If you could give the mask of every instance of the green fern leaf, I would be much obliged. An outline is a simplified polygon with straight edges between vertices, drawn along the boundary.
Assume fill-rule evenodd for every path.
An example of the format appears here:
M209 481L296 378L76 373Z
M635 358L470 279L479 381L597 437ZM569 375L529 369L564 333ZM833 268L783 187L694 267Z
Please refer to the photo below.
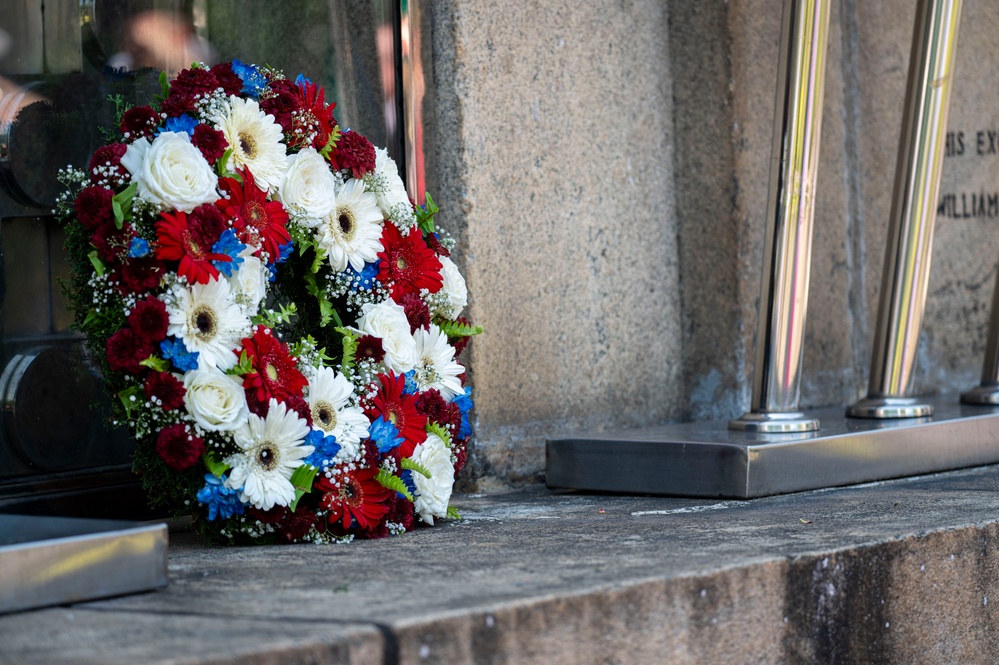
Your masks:
M375 478L383 487L401 494L411 501L413 501L413 497L408 488L401 478L381 468Z
M430 472L423 466L410 458L403 458L401 461L401 468L417 472L427 478L431 478L432 476Z
M452 445L452 439L450 434L444 427L437 423L433 422L428 422L426 429L427 432L436 435L444 441L445 444L449 449Z
M482 333L484 329L480 326L473 326L467 323L456 321L445 320L438 322L438 326L445 335L450 338L467 337L474 336Z

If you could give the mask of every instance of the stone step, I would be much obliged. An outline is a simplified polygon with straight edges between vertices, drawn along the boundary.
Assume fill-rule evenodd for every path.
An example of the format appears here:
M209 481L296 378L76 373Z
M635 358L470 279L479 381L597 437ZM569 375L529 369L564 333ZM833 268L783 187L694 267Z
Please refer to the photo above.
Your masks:
M225 549L206 547L189 533L171 534L168 588L156 592L0 617L0 664L101 663L379 663L731 663L868 662L995 663L999 650L999 466L745 501L724 501L551 492L538 486L503 494L459 496L455 502L465 519L400 537L335 546L311 545Z

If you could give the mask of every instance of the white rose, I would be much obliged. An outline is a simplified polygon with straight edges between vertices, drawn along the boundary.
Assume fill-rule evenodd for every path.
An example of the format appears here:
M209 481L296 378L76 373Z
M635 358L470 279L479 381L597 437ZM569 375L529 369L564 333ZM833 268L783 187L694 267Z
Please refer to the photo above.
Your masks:
M218 199L216 175L201 153L191 142L190 136L185 132L163 132L150 143L145 137L130 144L120 162L132 174L132 182L137 183L137 196L163 207L189 212L199 205L213 202Z
M411 459L421 465L432 475L428 478L417 472L412 472L412 478L417 490L414 506L423 521L432 526L434 517L445 517L452 492L454 480L454 468L450 458L450 451L441 438L434 434L428 434L427 439L416 447Z
M404 373L414 368L418 358L416 342L411 333L411 328L403 307L388 299L377 305L367 304L363 305L363 315L358 321L358 328L364 333L380 338L385 355L384 363L387 368L399 373Z
M244 260L228 280L236 302L242 306L251 316L257 314L261 303L266 295L269 273L264 263L258 258L252 255L257 249L252 246L248 246L240 255Z
M442 312L447 318L454 319L458 317L463 309L467 304L467 289L465 281L458 268L448 257L441 256L439 259L442 265L441 273L443 280L442 291L447 295L451 312Z
M232 431L246 423L249 413L243 388L239 380L216 369L192 370L185 375L184 382L186 390L184 400L187 410L203 429L211 431Z
M325 159L314 149L309 147L296 154L287 156L288 166L279 189L279 199L288 207L298 207L314 222L313 226L318 225L318 220L336 209L335 193L336 181Z
M375 190L378 205L384 216L389 217L394 206L400 203L409 205L410 201L405 185L398 172L398 168L395 161L390 157L386 149L375 147L376 154L375 175L377 180L381 181L381 186Z

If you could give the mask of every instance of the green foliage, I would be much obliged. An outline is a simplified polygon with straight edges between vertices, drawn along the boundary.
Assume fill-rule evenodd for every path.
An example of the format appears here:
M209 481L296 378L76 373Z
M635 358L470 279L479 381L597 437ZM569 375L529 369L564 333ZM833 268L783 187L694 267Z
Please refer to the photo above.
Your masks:
M141 397L142 395L142 389L137 386L132 386L118 392L118 397L123 407L127 417L131 419L131 413L133 409L141 408L144 401Z
M253 373L255 372L250 359L245 349L241 351L238 363L231 368L226 370L226 374L237 376L242 376Z
M297 312L297 307L295 303L291 302L286 305L279 303L279 310L264 309L257 315L251 318L251 322L255 325L264 325L269 328L274 329L283 324L289 324L292 318Z
M155 355L151 355L138 363L142 366L153 369L158 372L164 372L169 370L171 365L170 362Z
M426 202L424 206L417 206L415 209L418 227L426 234L430 234L435 232L434 216L439 210L429 193L426 193Z
M330 155L332 150L340 139L341 133L339 125L335 125L332 130L325 146L319 152L322 157L328 161L330 161Z
M447 518L452 519L458 520L462 519L460 514L457 509L453 506L449 505L446 514Z
M88 253L87 257L93 266L95 271L97 275L101 276L105 273L105 268L102 262L98 256L97 250L96 249Z
M338 327L334 329L342 335L342 346L343 350L341 362L341 371L347 379L350 379L356 366L356 356L358 335L350 329L342 327Z
M106 143L112 143L120 140L120 128L122 119L125 112L132 108L132 104L126 101L120 93L106 96L106 100L115 105L114 128L98 127Z
M112 207L115 219L116 227L121 230L124 220L131 220L132 216L132 202L137 189L137 184L133 183L112 198Z
M314 274L304 274L303 279L306 285L307 292L315 298L318 303L321 317L320 322L320 327L325 327L335 320L337 326L342 326L339 316L331 301L327 297L324 289L318 287Z
M212 449L206 452L203 458L204 463L206 467L216 478L220 478L230 467L230 466L218 460L216 453Z
M405 496L408 500L413 501L413 496L401 478L381 468L375 478L382 486Z
M449 449L452 445L452 439L450 433L444 427L437 423L428 421L426 428L425 428L428 433L434 434L441 438Z
M403 458L401 461L401 468L417 472L427 478L432 478L431 473L423 466L410 458Z
M484 329L480 326L472 326L471 324L463 322L446 320L437 320L435 322L443 333L449 338L469 337L481 334Z
M242 177L237 173L229 171L227 167L228 163L233 151L232 148L227 148L217 163L216 168L217 175L222 178L233 178L242 184Z
M314 479L318 472L317 468L307 464L304 464L296 469L292 474L290 481L295 489L295 498L289 506L290 510L294 512L300 499L306 494L311 491Z

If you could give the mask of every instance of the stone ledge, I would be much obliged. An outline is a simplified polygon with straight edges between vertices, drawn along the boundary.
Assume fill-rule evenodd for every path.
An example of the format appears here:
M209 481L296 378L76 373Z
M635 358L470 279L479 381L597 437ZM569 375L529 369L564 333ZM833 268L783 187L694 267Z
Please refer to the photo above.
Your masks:
M918 478L745 501L720 501L555 493L538 488L491 496L467 495L456 500L465 520L398 538L334 546L210 549L188 534L175 534L170 557L170 587L159 592L0 617L0 663L385 663L906 662L993 662L999 651L999 493L999 466Z

